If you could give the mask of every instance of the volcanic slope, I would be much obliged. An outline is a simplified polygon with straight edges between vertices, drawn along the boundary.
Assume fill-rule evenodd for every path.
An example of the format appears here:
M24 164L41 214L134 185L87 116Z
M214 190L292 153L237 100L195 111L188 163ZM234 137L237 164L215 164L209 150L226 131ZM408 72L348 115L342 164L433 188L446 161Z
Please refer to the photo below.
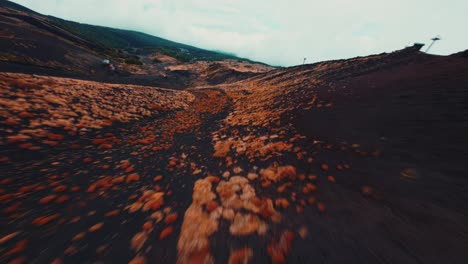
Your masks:
M145 85L176 89L183 89L189 86L206 83L215 84L233 82L250 77L259 72L269 71L275 68L231 55L205 50L138 32L78 23L40 14L12 2L4 0L0 0L0 71L74 78L111 83ZM103 64L103 60L109 60L112 66ZM212 76L206 79L207 74Z
M468 241L467 179L465 175L468 84L468 60L462 56L435 56L403 50L394 53L307 65L272 71L233 83L197 87L179 91L131 85L106 84L88 81L12 73L0 73L1 100L0 199L1 208L0 261L74 263L93 262L116 263L272 263L464 263Z

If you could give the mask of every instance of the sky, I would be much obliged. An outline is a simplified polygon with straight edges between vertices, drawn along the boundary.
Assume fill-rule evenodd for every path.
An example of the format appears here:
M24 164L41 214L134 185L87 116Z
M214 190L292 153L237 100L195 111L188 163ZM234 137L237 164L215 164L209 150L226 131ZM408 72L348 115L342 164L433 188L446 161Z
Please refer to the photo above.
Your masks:
M206 49L233 53L238 56L279 66L291 66L301 64L306 57L308 63L336 59L341 59L393 51L418 42L430 44L432 38L440 34L442 40L434 44L429 53L446 55L468 49L468 0L282 0L88 0L14 0L13 2L23 5L40 13L78 22L140 31L156 36Z

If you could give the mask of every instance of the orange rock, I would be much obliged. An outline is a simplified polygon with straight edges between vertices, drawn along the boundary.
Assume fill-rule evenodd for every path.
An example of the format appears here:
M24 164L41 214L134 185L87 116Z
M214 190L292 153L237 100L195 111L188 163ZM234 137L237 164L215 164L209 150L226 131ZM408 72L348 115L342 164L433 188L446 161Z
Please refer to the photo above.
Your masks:
M92 184L88 187L87 191L88 193L92 193L96 190L97 186L96 184Z
M61 259L57 258L55 259L50 263L53 264L63 264L63 261Z
M114 147L110 144L109 144L105 143L107 144L103 144L99 147L106 149L111 149Z
M84 158L83 161L85 163L90 163L94 160L92 158L88 157L86 158Z
M8 142L13 143L23 142L26 141L31 138L30 136L22 135L23 134L19 134L17 135L9 136L7 137L8 141Z
M339 164L340 165L336 165L336 169L340 171L341 171L343 170L343 166Z
M124 161L120 166L120 168L124 170L128 168L130 165L131 164L127 161Z
M132 182L136 181L135 182L140 180L140 176L136 173L134 173L129 175L128 174L126 181L127 184L131 182Z
M178 217L178 214L177 213L174 213L167 215L165 219L165 222L166 224L170 224L176 221Z
M26 248L27 244L27 240L22 240L17 242L14 248L6 252L3 256L6 257L17 254L23 252Z
M114 210L107 212L105 215L105 217L110 217L118 215L120 211L118 210Z
M262 187L265 188L269 187L271 184L271 182L269 181L263 181L261 184Z
M60 142L48 140L43 140L42 143L51 147L57 146L59 143Z
M51 202L58 196L51 194L53 195L49 195L40 199L39 202L41 204L46 204Z
M72 144L70 145L71 149L79 149L81 146L77 144Z
M161 240L165 238L171 234L173 233L173 228L171 227L165 227L167 228L163 229L159 237L160 241Z
M164 199L154 199L156 200L152 200L148 202L147 201L147 206L145 203L145 207L147 207L152 210L155 211L162 207L164 203L163 200Z
M66 195L63 195L59 196L55 202L61 204L59 203L63 203L69 200L70 198L70 197Z
M6 214L10 214L16 212L20 206L21 206L22 202L17 202L4 209L4 213Z
M335 177L331 175L330 174L327 178L328 181L333 183L336 182Z
M3 244L7 242L18 235L19 233L20 232L16 232L9 234L1 238L0 239L0 244Z
M263 198L262 200L262 204L260 207L260 211L259 213L261 217L265 219L270 219L275 220L280 217L279 216L278 212L274 209L272 200L268 198Z
M110 168L110 165L104 165L100 168L105 169L106 169L106 170Z
M133 213L141 209L143 205L142 203L138 202L134 203L133 203L129 206L128 211L129 209L129 213Z
M369 186L363 186L361 189L362 194L368 196L372 194L373 193L373 189Z
M304 226L302 227L298 230L298 233L302 239L305 239L306 238L308 234L308 230L307 227Z
M126 173L129 173L134 171L134 167L131 166L126 169L125 170Z
M213 211L218 208L219 205L218 204L216 201L209 201L206 205L206 210L211 213Z
M322 170L327 171L329 170L329 166L326 164L322 164L321 167Z
M54 141L60 141L64 139L64 136L59 134L49 133L47 136L48 139Z
M323 212L322 213L326 211L326 207L324 203L322 202L318 202L317 205L317 210L318 208L319 212Z
M4 123L2 124L9 125L13 126L18 124L18 120L17 122L15 119L9 118L1 122Z
M286 166L278 167L278 171L279 179L283 179L287 177L288 177L292 180L295 180L296 178L296 168L293 166L290 165Z
M159 181L163 179L163 176L161 175L157 175L159 176L154 177L153 181L155 182Z
M294 239L294 233L290 231L286 231L282 233L279 243L280 247L284 254L289 254L292 248L292 243Z
M121 177L117 177L113 179L112 178L112 183L116 184L120 184L124 182L125 178L125 176L119 176Z
M148 221L144 223L143 227L142 227L144 231L150 231L153 227L153 225L151 221Z
M297 214L301 214L303 211L303 207L299 205L296 205L296 210Z
M67 187L63 185L61 185L56 187L52 190L57 193L63 192L67 190Z
M27 185L29 186L24 186L20 188L18 192L22 194L28 193L34 190L35 186L33 185Z
M273 264L283 264L286 262L284 254L278 244L274 243L267 245L267 252L270 257Z
M35 117L35 115L31 113L24 111L22 113L21 111L18 115L19 117L24 119L27 118L31 118Z
M76 247L75 246L71 246L67 248L64 252L65 255L70 255L68 256L75 255L77 252L78 254L78 251Z
M305 187L303 187L309 191L306 193L315 191L317 190L317 186L313 184L309 183L307 183ZM303 193L304 191L304 190L303 188Z
M23 143L25 144L21 144L18 146L22 149L24 149L28 150L32 148L33 148L34 145L31 143Z
M245 247L231 252L231 254L228 261L228 264L245 264L249 263L250 258L253 256L253 252L252 249Z
M146 264L146 259L142 256L136 256L136 257L132 259L129 263L130 264Z
M310 205L311 205L315 204L316 200L315 197L309 197L308 202Z
M58 219L61 216L58 214L54 214L54 215L38 217L39 218L34 219L32 223L37 226L40 226L45 225L49 223L54 220Z
M27 258L22 256L20 257L15 258L8 262L8 264L22 264L27 263Z
M100 145L105 143L106 142L105 139L95 139L91 142L95 145Z
M279 193L283 193L285 191L286 187L284 184L282 185L277 188L277 192Z
M98 223L89 228L90 233L91 232L95 232L102 228L104 224L101 222L102 223Z
M289 203L286 199L282 198L278 198L280 199L276 199L275 203L276 207L286 209L289 207Z
M72 238L72 241L76 241L80 240L84 238L86 233L82 232L83 233L80 233L76 235Z
M222 158L226 157L227 155L230 151L231 147L232 146L234 142L232 141L218 141L214 146L215 154L214 152L213 157Z
M217 177L215 176L209 176L205 178L206 180L212 183L217 183L221 180Z
M158 147L154 147L153 146L152 151L156 152L159 151L160 151L164 148Z

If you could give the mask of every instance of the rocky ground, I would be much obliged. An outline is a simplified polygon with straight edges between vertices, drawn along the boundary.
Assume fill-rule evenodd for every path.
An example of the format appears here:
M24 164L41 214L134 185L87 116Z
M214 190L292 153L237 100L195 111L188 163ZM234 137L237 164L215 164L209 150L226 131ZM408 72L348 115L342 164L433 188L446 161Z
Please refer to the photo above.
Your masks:
M229 84L207 85L178 91L131 85L107 84L81 80L8 73L0 74L1 143L0 148L0 262L5 263L388 263L465 263L468 243L467 177L464 168L467 118L468 62L463 57L442 57L397 52L348 60L328 62L260 73L250 78Z

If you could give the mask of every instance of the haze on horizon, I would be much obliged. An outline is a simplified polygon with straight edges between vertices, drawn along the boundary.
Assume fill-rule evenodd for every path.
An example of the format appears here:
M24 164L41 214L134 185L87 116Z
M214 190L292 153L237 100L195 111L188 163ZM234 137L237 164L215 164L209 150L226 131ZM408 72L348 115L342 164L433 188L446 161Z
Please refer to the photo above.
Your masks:
M443 39L432 47L430 53L446 55L468 49L468 37L466 33L468 0L415 0L411 1L395 0L390 2L381 0L330 0L326 1L306 0L285 1L267 0L254 1L236 0L211 1L207 0L134 0L130 1L118 0L80 0L13 0L17 3L44 14L78 22L139 31L160 37L205 49L222 51L273 65L289 66L301 64L305 56L308 63L334 59L340 59L392 51L417 42L429 44L432 37L439 35Z

